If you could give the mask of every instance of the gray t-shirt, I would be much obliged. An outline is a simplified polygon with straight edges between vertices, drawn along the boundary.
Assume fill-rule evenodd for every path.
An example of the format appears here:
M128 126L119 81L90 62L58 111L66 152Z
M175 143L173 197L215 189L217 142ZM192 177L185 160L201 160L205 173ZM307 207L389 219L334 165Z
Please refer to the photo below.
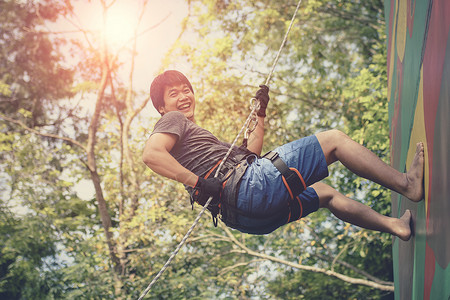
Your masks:
M229 148L230 144L219 141L213 134L197 125L185 117L181 112L175 111L164 114L156 124L152 133L169 133L177 136L177 141L170 153L180 164L198 176L203 176L216 165L219 160L223 159ZM251 152L235 146L230 156L231 158L238 154L247 154Z

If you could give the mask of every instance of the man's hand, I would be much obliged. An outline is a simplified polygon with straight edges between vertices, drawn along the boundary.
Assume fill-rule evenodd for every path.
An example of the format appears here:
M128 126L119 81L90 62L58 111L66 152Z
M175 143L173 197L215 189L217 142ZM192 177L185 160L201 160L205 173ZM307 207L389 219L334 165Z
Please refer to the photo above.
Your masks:
M199 194L197 200L200 205L204 206L209 198L210 196L214 197L210 204L211 208L218 205L220 199L220 195L222 190L222 184L219 179L214 177L205 179L201 177L198 177L198 181L194 187L194 189L198 190Z
M257 111L257 115L261 117L265 117L266 115L266 110L268 103L270 99L269 94L269 88L265 85L260 85L260 89L256 92L255 98L259 100L260 104L260 108L258 112Z

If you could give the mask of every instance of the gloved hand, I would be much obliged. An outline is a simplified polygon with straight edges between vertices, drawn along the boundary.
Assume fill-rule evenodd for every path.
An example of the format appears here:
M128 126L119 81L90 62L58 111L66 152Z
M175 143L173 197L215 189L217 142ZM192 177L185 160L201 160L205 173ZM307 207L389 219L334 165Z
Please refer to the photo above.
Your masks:
M210 208L217 206L220 200L220 196L222 189L222 183L219 179L214 177L205 179L199 176L197 183L194 187L198 192L197 202L201 205L204 206L209 198L209 197L213 196L213 200L210 203Z
M265 117L266 115L266 110L268 103L270 99L269 94L269 88L265 85L260 85L260 89L256 92L255 98L259 100L260 102L260 108L258 112L257 111L257 115L261 117Z

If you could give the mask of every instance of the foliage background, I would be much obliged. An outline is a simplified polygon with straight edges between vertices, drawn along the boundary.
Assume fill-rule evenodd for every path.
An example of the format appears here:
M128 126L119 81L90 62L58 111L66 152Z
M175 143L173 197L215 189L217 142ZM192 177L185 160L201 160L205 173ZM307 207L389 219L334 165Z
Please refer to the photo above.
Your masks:
M199 208L192 212L184 188L157 175L143 165L140 157L145 140L157 119L148 114L148 91L133 86L136 46L142 36L138 33L121 50L110 48L104 39L85 28L73 25L83 36L76 39L67 34L50 34L45 26L62 18L76 20L75 1L7 1L1 1L0 119L1 160L0 277L0 298L17 299L106 299L136 299L165 262L192 222ZM150 299L380 299L392 297L391 237L387 234L365 231L340 221L326 211L319 211L298 222L285 226L266 236L250 236L212 225L208 216L204 217L183 249L151 292ZM271 101L266 124L265 151L280 144L330 128L341 129L388 162L385 32L382 1L340 1L310 0L303 3L270 85ZM178 39L167 52L159 70L181 67L193 84L197 100L197 122L225 141L232 140L249 113L248 102L260 84L264 83L296 5L296 1L259 1L191 0L186 3L187 10ZM379 186L356 177L337 164L331 167L328 182L343 193L368 205L383 214L390 215L389 192ZM87 200L80 199L75 189L76 183L90 180L95 188L95 196ZM107 14L112 1L97 1ZM140 0L141 11L154 9L150 3ZM156 73L147 75L149 84ZM81 104L90 102L90 110Z

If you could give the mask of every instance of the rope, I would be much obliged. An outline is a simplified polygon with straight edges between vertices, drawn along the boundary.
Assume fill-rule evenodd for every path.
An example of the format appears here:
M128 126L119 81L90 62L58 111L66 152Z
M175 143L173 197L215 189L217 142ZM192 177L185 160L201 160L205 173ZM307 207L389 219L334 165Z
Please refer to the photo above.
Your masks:
M274 71L276 65L277 65L281 52L285 45L287 41L287 39L292 27L298 11L301 4L302 0L299 0L296 9L290 22L290 24L287 30L279 50L274 61L272 68L269 74L265 83L265 85L268 85Z
M198 224L202 215L203 215L213 198L214 197L209 197L203 208L198 215L192 225L179 244L173 252L165 264L154 278L140 296L137 300L142 300L148 293L154 284L156 283L163 273L168 267L179 251L185 243L197 224ZM259 107L259 103L254 104L256 105L252 105L252 109L244 124L241 128L233 142L218 167L215 173L215 177L217 177L224 163L227 159L232 151L242 133L249 125L251 121L253 115ZM299 0L297 6L283 40L275 59L266 81L264 85L268 85L278 61L280 56L280 54L285 45L298 11L301 4L302 0Z
M168 267L172 261L186 241L199 221L201 217L207 208L212 199L212 197L210 197L199 214L190 228L177 247L173 252L165 264L141 295L139 298L139 300L143 299L147 294L150 290L151 288L157 281L161 276L162 274Z

